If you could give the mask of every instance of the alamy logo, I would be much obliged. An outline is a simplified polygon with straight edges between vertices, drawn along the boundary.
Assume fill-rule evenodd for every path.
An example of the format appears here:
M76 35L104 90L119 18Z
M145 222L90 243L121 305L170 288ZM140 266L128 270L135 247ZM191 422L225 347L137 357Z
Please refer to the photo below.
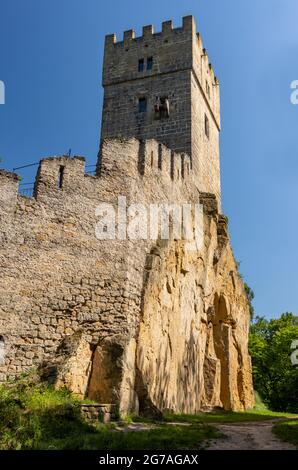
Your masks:
M290 86L293 90L291 94L290 100L293 105L298 105L298 80L293 80Z
M200 204L192 204L188 203L180 204L150 204L136 203L127 205L127 201L125 196L119 196L116 208L113 204L105 203L100 204L96 209L96 215L99 219L95 228L96 237L100 240L154 240L161 239L165 240L169 239L182 240L186 240L186 250L189 251L201 250L203 242L203 206Z
M5 103L5 86L4 82L0 80L0 106L1 104L4 105Z

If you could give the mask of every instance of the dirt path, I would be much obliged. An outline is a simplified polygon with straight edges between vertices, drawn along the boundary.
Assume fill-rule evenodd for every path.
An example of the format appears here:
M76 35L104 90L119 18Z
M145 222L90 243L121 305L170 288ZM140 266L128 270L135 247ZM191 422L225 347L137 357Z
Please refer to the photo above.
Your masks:
M272 427L278 421L264 421L262 422L251 422L238 424L218 424L214 425L219 431L223 433L226 437L211 440L207 450L296 450L295 446L286 442L281 441L272 431Z

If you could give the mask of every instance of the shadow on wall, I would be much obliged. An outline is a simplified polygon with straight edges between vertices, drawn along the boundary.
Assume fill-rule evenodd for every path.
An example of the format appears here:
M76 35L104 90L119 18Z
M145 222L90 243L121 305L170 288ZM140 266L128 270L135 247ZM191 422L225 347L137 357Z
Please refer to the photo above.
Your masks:
M192 412L199 411L204 387L203 375L204 349L202 355L202 341L200 337L200 322L195 322L196 315L194 305L190 305L188 297L189 292L194 296L194 283L189 285L185 280L187 272L181 263L181 252L178 256L179 248L175 243L170 246L168 242L159 242L151 251L147 257L142 296L142 316L140 323L136 360L136 390L139 400L139 408L140 414L150 415L156 414L156 410L183 412ZM184 295L185 305L181 305L181 299ZM184 321L187 325L187 331L183 330Z
M120 396L119 396L121 384L122 372L122 362L125 351L125 347L124 343L121 339L115 337L107 338L98 344L96 347L93 355L92 366L88 388L87 397L99 403L104 403L108 404L115 403L119 403Z

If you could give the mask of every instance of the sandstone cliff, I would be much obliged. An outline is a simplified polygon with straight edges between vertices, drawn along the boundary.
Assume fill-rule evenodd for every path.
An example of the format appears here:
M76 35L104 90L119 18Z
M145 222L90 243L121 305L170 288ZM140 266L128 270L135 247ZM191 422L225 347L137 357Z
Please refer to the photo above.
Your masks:
M246 409L253 405L251 366L247 348L249 312L245 291L234 260L228 239L226 218L219 214L215 196L198 192L185 155L175 154L154 141L140 142L134 139L126 140L113 139L105 141L102 148L101 163L96 176L85 175L83 158L58 157L42 160L37 176L34 197L26 198L17 194L18 181L16 175L0 172L0 271L0 332L6 355L0 366L0 379L4 381L34 367L41 367L46 377L58 386L66 386L79 395L91 397L101 403L117 403L122 414L134 411L149 413L170 409L179 412L192 412L219 406L228 409ZM204 209L203 244L198 250L188 251L183 240L100 240L95 236L96 212L99 203L110 203L116 208L119 196L126 196L128 203L202 203ZM64 166L64 180L62 190L57 183L60 166Z

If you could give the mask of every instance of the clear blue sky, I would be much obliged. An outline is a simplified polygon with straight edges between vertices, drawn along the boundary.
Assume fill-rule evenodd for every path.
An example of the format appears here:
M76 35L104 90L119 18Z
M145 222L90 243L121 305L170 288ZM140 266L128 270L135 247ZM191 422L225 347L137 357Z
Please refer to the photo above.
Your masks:
M257 314L273 317L284 311L298 312L297 288L298 280L298 257L297 253L298 215L297 205L298 141L297 135L298 107L290 104L290 83L298 77L298 0L118 0L112 2L95 0L0 0L0 79L6 83L6 104L0 107L0 155L3 160L2 166L9 168L36 161L43 156L63 154L71 147L74 153L86 156L90 164L95 162L98 147L102 98L102 91L100 83L104 34L115 32L120 40L123 31L133 27L139 35L142 25L153 23L157 32L163 20L173 19L175 27L180 25L182 16L193 14L207 50L221 84L222 121L221 157L223 207L230 220L230 232L236 258L241 261L240 271L255 292L256 298L254 303ZM32 180L32 173L26 172L22 174L27 181Z

